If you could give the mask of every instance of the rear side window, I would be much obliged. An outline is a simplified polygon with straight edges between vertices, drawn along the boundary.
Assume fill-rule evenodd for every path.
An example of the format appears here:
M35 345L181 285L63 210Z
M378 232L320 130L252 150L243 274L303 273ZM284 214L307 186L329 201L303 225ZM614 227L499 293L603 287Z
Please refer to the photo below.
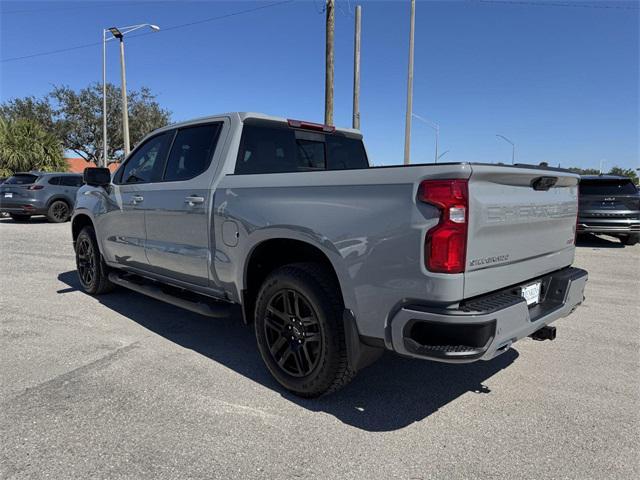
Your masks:
M83 181L82 177L73 175L75 176L69 176L59 177L60 181L60 185L67 186L75 187L79 187L83 185Z
M167 163L163 179L166 181L178 181L191 179L203 173L209 166L212 160L219 135L221 127L221 123L216 123L179 129L173 142Z
M5 183L6 184L22 185L35 183L38 178L38 175L28 174L18 174L8 178Z
M621 179L619 180L581 180L579 187L580 195L606 195L610 196L621 195L632 195L637 193L637 189L631 180Z
M174 132L170 131L151 138L143 144L128 158L116 183L124 184L133 183L147 183L159 180L162 175L162 171L168 148Z
M368 161L362 140L345 137L327 136L328 159L328 169L331 170L368 168Z
M61 177L51 177L48 181L47 183L51 185L60 185L60 183Z
M245 124L235 170L235 174L279 173L290 172L317 171L362 168L368 168L368 162L361 139L347 137L337 134L328 134L288 128L283 126L273 126Z

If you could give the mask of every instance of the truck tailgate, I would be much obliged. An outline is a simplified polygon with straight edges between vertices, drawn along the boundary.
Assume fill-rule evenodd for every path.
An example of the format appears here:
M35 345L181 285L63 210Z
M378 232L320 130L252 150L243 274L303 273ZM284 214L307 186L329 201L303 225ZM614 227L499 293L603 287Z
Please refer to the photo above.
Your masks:
M469 185L469 223L464 293L465 299L512 285L540 276L571 264L573 260L578 196L578 176L567 172L543 169L477 165L473 165ZM554 186L545 188L546 176Z

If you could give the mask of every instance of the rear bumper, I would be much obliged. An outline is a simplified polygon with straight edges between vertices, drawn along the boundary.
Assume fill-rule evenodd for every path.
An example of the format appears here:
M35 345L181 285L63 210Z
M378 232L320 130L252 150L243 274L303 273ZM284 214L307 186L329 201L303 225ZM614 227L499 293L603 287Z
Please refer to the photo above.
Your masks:
M614 218L608 219L600 218L578 217L577 227L578 233L600 233L623 234L640 233L640 219L636 218Z
M6 199L0 199L0 212L31 215L46 214L47 209L45 204L38 200L30 199L24 199L7 201Z
M481 359L488 360L506 351L512 343L531 334L558 319L568 315L584 300L584 289L588 276L586 271L569 267L521 284L526 286L536 280L542 280L541 302L529 308L524 299L515 293L520 286L515 286L461 303L458 309L452 310L411 305L403 307L394 315L389 324L388 335L393 350L402 355L453 363L465 363Z

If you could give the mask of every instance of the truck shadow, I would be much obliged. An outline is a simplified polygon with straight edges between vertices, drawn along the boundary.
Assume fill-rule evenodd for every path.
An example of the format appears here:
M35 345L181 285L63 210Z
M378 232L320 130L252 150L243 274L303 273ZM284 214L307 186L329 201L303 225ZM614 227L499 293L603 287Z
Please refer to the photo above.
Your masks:
M361 371L351 384L335 394L317 399L302 399L283 390L269 374L258 353L252 329L243 325L238 315L222 319L211 319L124 289L118 289L112 293L96 297L103 305L134 321L145 328L181 346L199 353L270 389L280 392L283 398L311 411L328 413L346 424L368 431L393 431L422 420L465 393L487 394L491 392L483 382L515 361L519 354L513 348L492 361L461 365L454 365L403 358L387 352L373 365ZM62 294L81 289L74 270L59 274L58 279L70 287L57 291Z

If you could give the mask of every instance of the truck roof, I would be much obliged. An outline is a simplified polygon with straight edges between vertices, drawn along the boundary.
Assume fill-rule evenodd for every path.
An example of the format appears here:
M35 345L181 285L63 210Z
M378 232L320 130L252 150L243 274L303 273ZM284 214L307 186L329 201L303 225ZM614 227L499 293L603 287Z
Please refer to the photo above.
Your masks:
M281 122L287 122L289 119L257 112L230 112L226 113L222 113L193 119L168 125L153 131L156 132L168 129L202 123L215 120L216 118L225 117L236 117L241 121L251 118ZM346 128L335 126L336 131L354 134L361 135L361 131L350 128Z

